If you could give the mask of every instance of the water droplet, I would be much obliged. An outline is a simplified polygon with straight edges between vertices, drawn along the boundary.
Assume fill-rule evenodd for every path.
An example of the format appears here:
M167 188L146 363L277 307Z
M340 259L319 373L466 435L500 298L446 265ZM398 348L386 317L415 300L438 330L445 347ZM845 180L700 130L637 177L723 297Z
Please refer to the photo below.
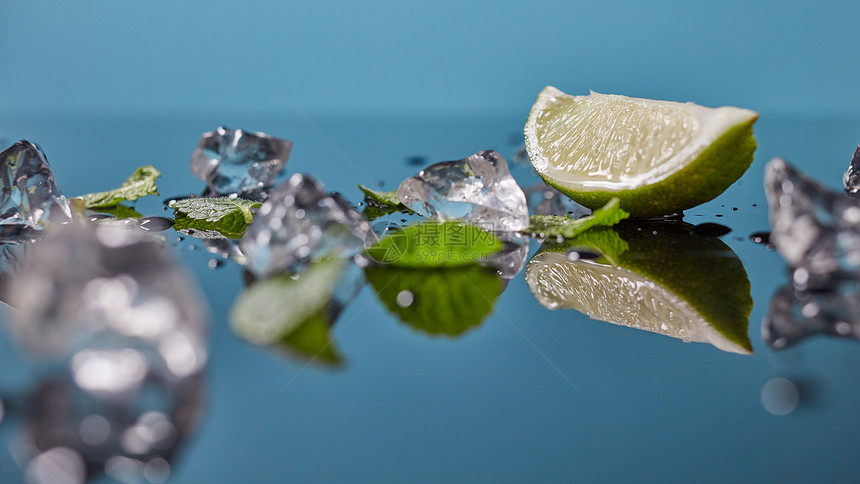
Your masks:
M167 207L171 207L177 202L185 199L192 198L196 198L200 196L193 194L185 195L171 197L163 200L163 205Z
M576 250L570 251L567 255L569 259L574 260L593 260L599 258L600 254L593 252L585 250Z
M382 180L378 180L376 183L377 186L380 187L384 187L384 181Z
M406 160L406 164L414 166L427 166L427 158L423 156L409 156Z
M705 223L699 224L693 227L692 230L695 233L706 236L719 237L727 234L731 232L731 229L729 227L719 224L707 222Z
M740 210L736 207L733 207L732 206L731 211L737 211Z
M224 261L218 259L212 258L214 259L210 259L207 263L208 268L213 270L218 268L224 265Z
M98 214L92 214L87 217L88 220L94 222L100 220L113 218L117 218L114 215L101 213L96 213Z
M407 290L402 290L397 294L396 298L396 302L401 308L405 308L411 306L414 301L414 295L411 291Z
M172 220L164 217L151 216L149 217L144 217L137 222L137 225L141 230L158 232L166 230L172 227L174 223Z
M716 214L715 217L723 217L723 215L721 214Z
M770 243L769 238L770 236L770 232L755 232L749 236L751 241L757 244L764 244L769 245Z

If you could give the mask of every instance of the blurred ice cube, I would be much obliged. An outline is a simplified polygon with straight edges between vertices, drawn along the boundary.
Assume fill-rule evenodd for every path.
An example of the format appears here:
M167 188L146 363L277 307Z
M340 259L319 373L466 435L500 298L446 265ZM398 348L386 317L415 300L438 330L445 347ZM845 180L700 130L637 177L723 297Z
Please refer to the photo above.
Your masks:
M39 147L30 141L21 140L0 153L0 170L2 170L2 192L0 192L0 224L22 224L40 228L47 222L54 223L67 223L72 219L69 205L56 183L45 155Z
M127 367L134 358L128 353L94 353L85 358L81 351L135 351L144 359L147 370L161 373L166 378L183 378L198 372L206 361L205 335L206 313L195 285L179 268L159 239L142 231L112 226L96 226L88 224L68 224L51 233L32 249L14 283L8 288L9 304L18 310L6 318L14 335L29 350L58 361L69 361L103 379L121 379L129 376L111 367ZM113 383L103 381L102 386L109 389Z
M412 210L426 217L438 220L456 219L479 225L488 230L509 232L523 230L529 226L529 214L525 195L510 173L506 162L500 154L494 151L482 151L462 160L442 162L431 165L414 176L403 181L397 191L397 198Z
M848 169L844 175L843 180L845 189L851 196L860 197L860 145L855 150Z
M240 250L245 255L248 270L258 277L264 277L281 272L294 272L312 260L327 257L353 257L376 237L367 220L338 195L324 192L322 185L308 175L296 174L273 192L257 211L253 223L249 226L240 242Z
M833 277L860 276L860 201L842 193L832 191L803 175L782 159L775 158L769 162L765 171L765 187L769 208L769 219L772 227L770 241L793 270L793 283L800 289L827 287Z
M284 167L289 157L292 145L290 141L276 138L263 133L253 133L240 130L233 130L222 126L211 132L203 134L191 158L190 166L193 174L207 182L209 191L216 195L238 194L247 198L256 191L270 187Z

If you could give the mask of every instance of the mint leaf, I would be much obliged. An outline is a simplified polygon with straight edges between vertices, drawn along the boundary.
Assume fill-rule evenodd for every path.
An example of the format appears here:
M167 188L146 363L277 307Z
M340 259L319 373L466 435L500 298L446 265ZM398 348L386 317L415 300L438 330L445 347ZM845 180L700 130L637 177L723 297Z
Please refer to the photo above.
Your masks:
M175 211L175 230L190 229L201 231L217 231L227 238L234 239L241 238L247 225L253 221L252 209L261 206L260 202L228 197L216 198L203 197L185 199L175 202L172 206Z
M565 216L541 215L534 215L529 218L531 223L526 232L551 237L561 236L567 238L572 238L594 226L612 226L629 217L628 213L621 208L619 199L613 198L602 207L594 211L592 215L576 219Z
M340 363L340 356L332 344L329 332L331 320L331 300L334 289L340 279L345 267L345 261L337 259L330 259L313 264L295 280L286 274L255 283L243 292L236 300L230 314L231 327L238 336L252 343L260 345L280 345L298 355L332 363Z
M366 206L363 215L370 221L388 214L401 211L413 212L400 202L396 195L396 190L388 192L376 191L359 184L358 187L364 193Z
M501 279L495 271L474 264L464 266L427 269L417 269L388 266L370 266L365 271L365 275L382 303L403 322L422 332L437 335L457 336L480 324L493 310L494 302L501 292Z
M456 267L469 265L486 258L502 249L503 243L494 235L475 226L456 222L427 222L408 226L402 230L391 233L366 251L368 255L379 262L402 267L424 268L433 267Z
M95 208L110 207L115 205L122 201L133 201L141 197L152 194L158 194L157 188L155 180L160 176L160 172L151 165L146 165L136 169L134 173L118 188L110 191L87 194L82 196L87 208Z

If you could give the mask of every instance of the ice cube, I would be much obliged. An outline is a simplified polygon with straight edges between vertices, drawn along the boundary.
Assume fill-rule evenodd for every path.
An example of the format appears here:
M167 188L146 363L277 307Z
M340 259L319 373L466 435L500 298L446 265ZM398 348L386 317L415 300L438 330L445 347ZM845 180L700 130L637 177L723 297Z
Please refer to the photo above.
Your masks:
M253 196L254 192L271 187L278 175L283 169L289 157L292 145L291 141L279 139L263 133L253 133L240 130L233 130L222 126L211 132L204 133L192 155L190 165L193 174L207 182L209 191L214 195L238 194L246 198L258 198Z
M860 276L860 201L844 194L833 191L806 177L782 159L777 159L769 161L765 171L765 187L769 208L769 219L772 227L770 241L792 269L794 284L800 289L811 289L828 286L835 276Z
M206 313L195 285L179 268L157 236L131 228L85 224L68 224L50 234L32 249L14 283L8 289L9 305L17 309L7 320L14 335L29 350L58 361L70 361L83 350L134 350L144 357L148 371L156 371L168 378L183 378L198 372L206 361L205 331ZM110 365L101 364L94 367L105 369ZM106 372L103 377L112 379Z
M43 152L38 146L28 140L21 140L0 153L0 167L3 171L2 176L2 193L0 193L0 224L22 224L40 228L46 223L68 223L71 219L71 212L68 202L59 189L54 179L51 169Z
M844 187L848 194L856 197L860 197L860 145L858 145L853 154L849 167L844 175L843 180Z
M403 181L397 191L397 198L412 210L426 217L438 220L456 219L479 225L487 230L509 232L524 230L529 226L529 216L526 196L510 174L506 161L500 154L494 151L482 151L462 160L442 162L431 165L414 176Z
M776 293L771 300L768 313L762 322L762 336L765 342L774 349L780 349L790 346L816 334L823 334L860 340L860 289L858 280L834 280L829 288L812 291L797 290L792 284L787 284Z
M366 219L338 195L324 192L321 184L308 175L295 174L283 184L276 188L258 210L253 221L240 242L240 249L245 256L248 270L258 277L265 277L281 272L295 272L312 260L325 257L353 257L376 239L375 235Z

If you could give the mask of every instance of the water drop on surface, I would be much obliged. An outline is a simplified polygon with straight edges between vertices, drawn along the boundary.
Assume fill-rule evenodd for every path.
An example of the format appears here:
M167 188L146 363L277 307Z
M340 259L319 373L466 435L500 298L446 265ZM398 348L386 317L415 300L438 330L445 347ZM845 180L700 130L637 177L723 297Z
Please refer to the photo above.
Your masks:
M770 232L755 232L749 236L751 241L757 244L770 244L769 237L770 239Z
M731 229L729 227L719 224L707 222L705 223L699 224L693 227L692 230L695 233L706 236L719 237L727 234L731 232Z
M212 258L214 259L210 259L207 263L208 268L213 270L223 266L224 265L224 261L217 259Z
M94 222L100 220L115 218L117 218L115 216L108 214L100 213L96 213L98 214L92 214L87 217L88 220Z
M423 166L427 165L427 158L423 156L410 156L406 158L406 164L414 166Z
M152 216L148 217L144 217L137 222L137 226L141 229L147 231L160 232L168 229L172 227L174 223L172 220L164 217Z

